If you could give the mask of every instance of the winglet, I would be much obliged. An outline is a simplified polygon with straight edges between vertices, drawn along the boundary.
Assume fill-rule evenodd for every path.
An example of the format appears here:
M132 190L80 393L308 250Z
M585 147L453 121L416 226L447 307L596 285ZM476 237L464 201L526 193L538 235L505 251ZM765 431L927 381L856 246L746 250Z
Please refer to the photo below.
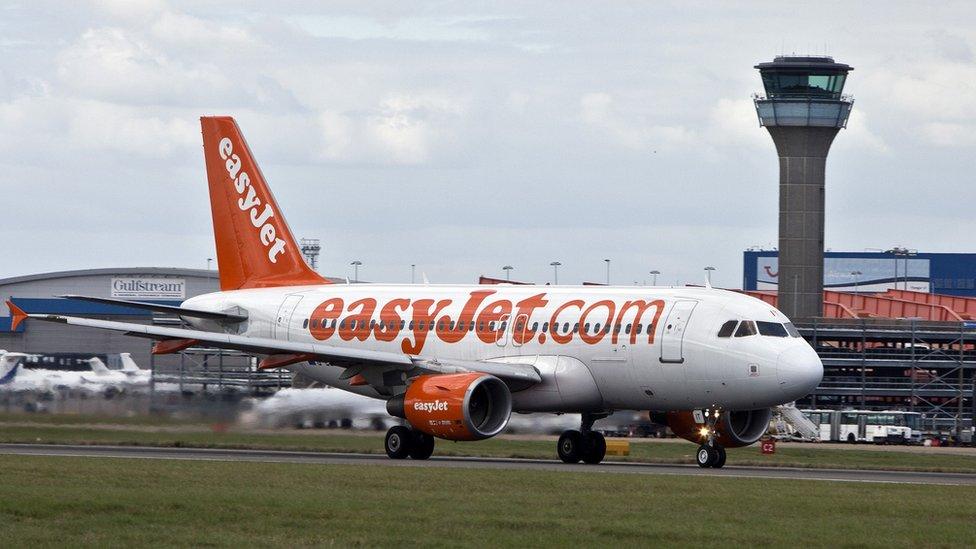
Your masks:
M12 319L11 324L11 330L16 331L22 322L28 318L28 315L20 308L14 304L11 300L7 300L6 304L11 314Z

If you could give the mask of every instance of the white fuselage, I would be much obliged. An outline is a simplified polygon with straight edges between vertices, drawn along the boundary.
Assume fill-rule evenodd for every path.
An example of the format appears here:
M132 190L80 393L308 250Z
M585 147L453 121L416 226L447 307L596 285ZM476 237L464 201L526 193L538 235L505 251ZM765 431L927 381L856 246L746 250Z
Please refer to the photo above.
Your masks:
M239 335L399 353L430 358L528 363L539 371L544 382L513 393L515 412L564 412L624 409L647 410L686 410L695 408L758 409L796 400L813 390L822 378L822 363L804 339L756 334L743 337L718 337L720 326L731 320L789 323L779 311L756 299L738 293L708 288L667 288L572 286L346 284L239 290L197 296L186 301L184 307L217 311L245 311L249 320L233 328ZM340 377L344 369L319 363L302 363L291 367L313 379L364 395L382 397L369 386L352 386ZM185 319L200 329L222 330L216 323L189 318Z

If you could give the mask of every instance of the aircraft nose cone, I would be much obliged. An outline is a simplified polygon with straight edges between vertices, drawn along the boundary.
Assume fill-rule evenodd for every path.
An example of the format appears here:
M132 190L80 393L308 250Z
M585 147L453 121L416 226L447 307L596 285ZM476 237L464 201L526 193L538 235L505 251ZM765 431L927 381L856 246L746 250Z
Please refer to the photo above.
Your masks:
M799 399L813 391L821 382L823 375L823 366L819 357L813 349L807 344L801 344L784 351L778 356L777 369L777 374L780 387L786 394L790 402Z

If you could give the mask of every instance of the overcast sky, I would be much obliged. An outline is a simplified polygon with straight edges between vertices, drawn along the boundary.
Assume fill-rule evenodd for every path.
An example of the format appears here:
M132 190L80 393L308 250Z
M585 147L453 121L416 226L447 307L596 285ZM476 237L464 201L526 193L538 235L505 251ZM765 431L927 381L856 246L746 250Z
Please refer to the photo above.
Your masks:
M0 277L65 269L123 266L204 267L214 252L198 117L206 113L236 116L295 235L323 240L322 273L350 276L352 260L362 260L361 279L409 282L411 262L433 282L474 282L479 274L503 276L502 265L511 264L513 278L544 283L552 278L551 260L561 261L560 282L602 281L610 257L613 283L645 282L653 268L663 272L659 282L700 283L705 265L716 266L715 284L740 287L743 249L752 246L774 247L777 240L777 161L772 141L757 122L750 95L762 88L753 65L782 53L828 54L855 67L845 90L857 99L849 125L834 142L827 168L827 248L840 251L903 245L925 251L974 251L976 187L976 3L865 2L749 3L737 7L711 2L572 3L430 2L331 2L329 9L305 2L262 2L243 9L240 2L0 2L0 194L4 222Z

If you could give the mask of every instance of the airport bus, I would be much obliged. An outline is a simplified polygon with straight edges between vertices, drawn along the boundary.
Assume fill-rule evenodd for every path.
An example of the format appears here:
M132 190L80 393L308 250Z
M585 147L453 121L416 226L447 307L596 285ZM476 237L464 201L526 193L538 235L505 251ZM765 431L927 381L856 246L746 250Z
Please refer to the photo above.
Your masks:
M921 442L921 414L917 412L895 411L839 410L805 409L801 412L815 424L819 426L819 440L826 441L855 443L860 442L872 442L878 444L915 444Z

